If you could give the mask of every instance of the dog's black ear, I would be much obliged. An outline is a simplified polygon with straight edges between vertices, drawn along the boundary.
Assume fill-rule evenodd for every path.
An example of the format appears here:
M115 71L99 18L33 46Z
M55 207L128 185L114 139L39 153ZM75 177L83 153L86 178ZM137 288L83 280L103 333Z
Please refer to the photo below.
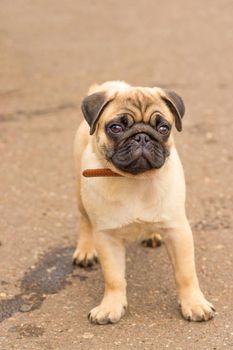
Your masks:
M184 115L185 111L185 107L184 103L182 99L179 95L172 91L168 90L163 90L165 91L165 95L162 96L162 98L166 103L169 108L175 117L175 124L176 128L178 131L182 131L182 119Z
M83 99L81 107L83 114L86 120L90 127L90 135L91 135L95 132L96 126L97 123L103 111L108 104L108 103L112 101L113 99L108 98L105 92L97 92L90 95L89 95Z

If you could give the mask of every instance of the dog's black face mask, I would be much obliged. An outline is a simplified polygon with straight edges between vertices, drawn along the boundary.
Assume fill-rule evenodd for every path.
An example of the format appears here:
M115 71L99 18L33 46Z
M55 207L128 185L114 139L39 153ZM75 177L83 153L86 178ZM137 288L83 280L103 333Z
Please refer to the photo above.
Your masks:
M166 158L169 154L169 152L166 146L166 142L169 138L171 127L167 120L160 115L156 114L151 119L150 123L139 122L135 123L132 117L127 115L121 115L106 124L106 132L109 138L113 139L113 146L111 150L107 150L107 159L113 163L115 167L125 172L136 174L142 173L151 169L159 169L164 165Z

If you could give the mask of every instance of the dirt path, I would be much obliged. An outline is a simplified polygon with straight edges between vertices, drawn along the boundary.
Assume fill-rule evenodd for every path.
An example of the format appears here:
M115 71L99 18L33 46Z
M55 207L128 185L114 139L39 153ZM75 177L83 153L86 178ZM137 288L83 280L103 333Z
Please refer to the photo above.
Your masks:
M233 4L231 0L153 1L61 1L19 0L15 2L2 0L0 18L0 139L1 164L0 181L0 242L0 293L1 309L0 350L23 349L83 350L139 349L233 349L233 221L232 217L233 191L232 180L233 166L232 79L233 30L232 26ZM77 216L76 210L72 156L72 143L75 130L81 118L79 107L81 99L93 81L103 81L109 79L123 79L133 84L170 87L183 95L187 109L183 134L177 135L177 144L185 168L187 183L187 207L195 238L197 267L201 285L207 296L215 305L218 312L215 320L207 323L188 323L181 318L177 306L172 273L164 247L154 250L143 248L137 243L129 246L127 263L129 311L119 325L93 326L88 323L86 314L101 298L103 286L100 268L88 271L71 268L71 256L75 245Z

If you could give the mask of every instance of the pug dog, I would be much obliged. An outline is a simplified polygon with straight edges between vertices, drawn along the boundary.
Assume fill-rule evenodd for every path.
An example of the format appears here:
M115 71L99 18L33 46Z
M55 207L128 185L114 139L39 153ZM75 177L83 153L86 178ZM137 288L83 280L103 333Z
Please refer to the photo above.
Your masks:
M117 323L121 318L127 309L125 266L125 242L129 240L147 239L157 234L161 235L164 242L173 267L179 304L184 318L190 321L207 321L214 317L215 310L212 304L206 300L200 288L195 268L192 232L185 213L185 184L183 170L175 145L173 133L174 129L182 131L182 119L185 109L182 99L174 92L155 87L134 87L119 80L92 86L87 97L82 101L82 111L85 119L80 126L76 134L74 150L76 167L78 207L80 215L78 244L73 256L73 261L80 266L89 266L100 260L105 282L104 296L100 304L91 310L88 316L90 322L97 324ZM121 176L84 177L82 173L87 169L103 169L111 169L113 173Z

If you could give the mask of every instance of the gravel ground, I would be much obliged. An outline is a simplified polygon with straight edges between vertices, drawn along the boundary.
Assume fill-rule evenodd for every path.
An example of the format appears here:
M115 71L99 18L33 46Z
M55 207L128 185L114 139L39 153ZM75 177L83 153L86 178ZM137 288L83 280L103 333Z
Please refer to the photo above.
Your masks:
M233 4L231 0L147 1L84 1L2 0L0 16L0 139L1 164L0 181L0 258L0 346L1 350L48 349L56 350L93 349L101 350L136 349L233 349L233 236L232 137L233 133L232 112ZM135 85L160 86L173 89L183 96L187 108L183 133L177 135L177 146L185 168L187 184L187 209L194 233L197 269L202 289L217 308L217 318L207 323L188 323L181 318L176 301L172 271L164 247L153 249L142 247L137 242L128 246L127 270L129 310L124 318L117 325L95 326L88 323L86 315L100 301L103 290L102 276L99 266L92 270L74 269L70 263L77 236L77 216L75 198L75 182L72 158L72 144L75 131L81 119L80 103L91 82L122 79Z

